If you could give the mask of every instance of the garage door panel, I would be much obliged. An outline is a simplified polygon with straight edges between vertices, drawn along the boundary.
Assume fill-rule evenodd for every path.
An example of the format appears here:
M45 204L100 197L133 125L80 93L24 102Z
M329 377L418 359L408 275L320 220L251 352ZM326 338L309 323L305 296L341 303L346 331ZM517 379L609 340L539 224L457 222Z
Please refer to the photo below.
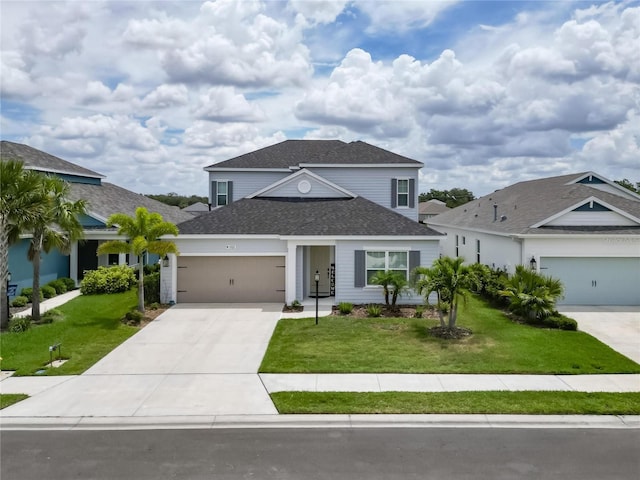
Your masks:
M541 273L560 279L565 287L565 298L557 303L567 305L640 305L640 258L616 258L594 257L587 258L579 257L541 257Z
M285 278L284 257L179 257L177 277L178 303L241 303L264 302L284 302L284 292Z

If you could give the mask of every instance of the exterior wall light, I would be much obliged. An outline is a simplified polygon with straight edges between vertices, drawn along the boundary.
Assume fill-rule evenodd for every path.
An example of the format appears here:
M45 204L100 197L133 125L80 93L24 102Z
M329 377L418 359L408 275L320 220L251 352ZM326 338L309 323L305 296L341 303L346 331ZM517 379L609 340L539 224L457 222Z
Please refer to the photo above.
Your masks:
M533 271L537 271L537 262L534 256L532 256L530 262L530 269Z

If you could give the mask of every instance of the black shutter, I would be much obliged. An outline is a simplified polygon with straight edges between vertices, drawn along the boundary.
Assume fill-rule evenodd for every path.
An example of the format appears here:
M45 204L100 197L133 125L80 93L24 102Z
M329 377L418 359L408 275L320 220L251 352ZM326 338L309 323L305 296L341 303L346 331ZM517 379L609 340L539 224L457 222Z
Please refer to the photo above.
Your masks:
M412 250L413 251L409 251L409 273L413 272L414 269L420 266L420 250L416 251Z
M228 199L227 204L229 204L233 202L233 183L232 181L228 181L227 184L227 197Z
M415 179L409 179L409 207L411 208L415 208Z
M392 180L391 178L391 208L396 208L397 206L397 179L393 178Z
M217 182L212 180L211 185L211 194L210 203L212 207L217 207Z
M365 257L365 250L356 250L354 253L354 287L359 288L365 287L366 283Z

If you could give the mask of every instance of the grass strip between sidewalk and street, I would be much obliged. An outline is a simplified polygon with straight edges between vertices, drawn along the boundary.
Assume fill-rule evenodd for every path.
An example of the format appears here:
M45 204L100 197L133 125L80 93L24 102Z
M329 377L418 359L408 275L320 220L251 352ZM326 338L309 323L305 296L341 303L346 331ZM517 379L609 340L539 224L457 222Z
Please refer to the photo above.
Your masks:
M584 332L541 328L514 322L502 312L476 296L469 295L466 302L460 306L458 325L473 330L472 336L458 340L445 340L431 336L427 329L439 323L433 319L399 318L357 318L334 316L321 318L318 326L313 319L280 319L260 368L260 373L423 373L556 374L640 373L640 365Z
M57 308L63 314L63 319L49 324L35 325L25 332L16 333L4 332L0 335L0 350L2 354L2 370L14 370L16 376L33 375L39 370L46 375L73 375L82 373L124 341L137 332L138 328L125 325L120 321L126 313L137 305L136 290L131 290L123 293L98 295L82 295ZM60 343L61 358L69 360L58 368L45 368L51 357L48 347ZM57 358L57 351L52 358Z
M0 409L3 409L18 402L28 398L28 395L24 394L0 394Z
M518 414L563 415L640 415L640 393L595 393L556 391L527 391L517 392L484 391L480 392L279 392L270 394L279 414Z

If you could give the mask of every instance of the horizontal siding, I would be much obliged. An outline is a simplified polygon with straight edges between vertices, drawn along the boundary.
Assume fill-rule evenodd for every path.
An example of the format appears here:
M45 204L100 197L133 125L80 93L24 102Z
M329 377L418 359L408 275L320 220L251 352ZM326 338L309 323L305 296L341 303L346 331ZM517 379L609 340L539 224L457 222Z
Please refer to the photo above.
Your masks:
M283 183L273 190L260 195L262 197L290 197L313 198L341 198L345 197L345 194L330 187L314 178L299 176ZM298 186L301 181L305 181L309 182L311 188L309 192L303 193L299 191Z
M263 253L267 253L271 254L278 253L286 254L287 249L286 242L276 239L187 239L179 237L174 241L182 255L201 255L205 256L224 255L232 256L245 255L255 255Z
M309 170L353 193L368 199L387 208L391 208L391 178L407 178L414 179L416 187L415 198L415 208L396 208L395 211L416 221L418 220L418 169L414 168L330 168L313 167Z
M233 181L233 197L232 201L236 201L248 196L284 178L290 174L286 172L245 172L240 171L236 172L209 172L209 182L216 181Z
M388 250L391 245L399 250L407 249L412 250L419 250L421 254L420 266L430 266L439 255L439 241L392 242L356 241L340 241L336 246L336 303L343 302L349 302L357 304L380 303L384 301L381 289L370 287L358 288L354 287L354 265L355 251L378 247L382 250ZM424 300L412 290L397 301L401 304L421 304Z
M637 226L637 223L613 211L596 211L592 212L584 211L572 211L544 225L547 226Z

